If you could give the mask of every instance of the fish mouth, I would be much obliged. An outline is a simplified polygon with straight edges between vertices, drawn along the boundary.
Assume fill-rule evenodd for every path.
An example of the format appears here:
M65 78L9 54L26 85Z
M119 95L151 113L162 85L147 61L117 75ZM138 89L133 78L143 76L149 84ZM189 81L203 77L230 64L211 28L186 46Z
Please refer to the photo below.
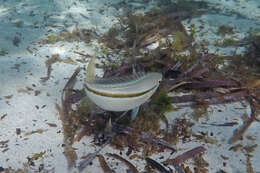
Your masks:
M153 87L145 91L137 93L125 94L121 93L119 94L113 93L101 92L94 89L90 88L86 85L85 84L86 89L91 92L97 95L102 96L114 98L129 98L141 96L146 94L147 93L148 93L156 88L159 85L156 85Z

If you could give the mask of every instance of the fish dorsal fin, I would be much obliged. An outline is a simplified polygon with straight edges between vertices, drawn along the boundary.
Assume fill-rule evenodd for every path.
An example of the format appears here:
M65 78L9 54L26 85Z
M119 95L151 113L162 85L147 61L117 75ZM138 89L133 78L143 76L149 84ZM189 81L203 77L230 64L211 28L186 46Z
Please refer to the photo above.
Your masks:
M120 77L116 77L104 78L95 79L93 82L98 85L102 85L102 87L120 87L129 85L134 84L141 80L142 80L146 77L146 73L142 72L140 72L130 75L128 75Z
M92 57L89 62L87 67L86 74L86 80L87 82L91 82L95 81L95 63L96 55Z

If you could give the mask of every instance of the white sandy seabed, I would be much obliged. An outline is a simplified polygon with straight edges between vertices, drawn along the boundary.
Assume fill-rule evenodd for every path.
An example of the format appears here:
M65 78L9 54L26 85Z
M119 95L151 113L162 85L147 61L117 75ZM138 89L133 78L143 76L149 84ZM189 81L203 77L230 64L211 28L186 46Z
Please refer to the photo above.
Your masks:
M53 54L59 54L61 58L83 59L80 55L72 52L77 51L88 54L94 54L94 47L98 47L97 43L88 46L80 42L59 42L55 44L42 44L38 41L44 40L49 33L58 33L65 30L72 30L76 25L80 28L96 29L98 33L102 34L117 21L114 16L119 12L110 5L119 1L71 0L0 0L0 50L1 54L0 61L0 168L23 169L28 157L44 153L40 159L34 161L36 166L26 167L27 172L38 172L40 166L44 165L44 171L61 173L68 172L76 172L67 169L67 161L64 155L62 125L55 107L55 103L60 103L61 92L65 84L77 66L85 67L87 65L79 62L75 65L60 63L54 63L51 78L43 85L39 79L46 76L45 61ZM207 150L203 157L209 162L209 172L215 173L221 169L230 173L246 172L247 158L244 153L230 151L228 141L237 127L218 127L202 125L202 122L213 123L223 123L233 121L242 124L242 114L250 114L250 107L245 103L235 103L228 105L214 106L210 107L210 116L203 118L192 128L196 132L214 133L213 137L217 140L219 144L205 144L204 146ZM208 2L213 6L223 11L223 14L205 14L196 19L192 19L190 23L184 22L187 27L193 23L199 26L201 21L204 21L204 29L200 32L205 32L204 37L210 41L217 39L216 32L219 25L228 24L235 28L238 39L244 37L250 28L259 28L260 6L258 1L233 0L227 1L212 1ZM84 137L80 142L73 145L76 150L78 158L96 150L95 146L91 145L91 138ZM201 144L197 141L177 145L178 152L170 156L167 152L152 157L157 160L163 154L165 158L176 156ZM255 142L245 138L241 143L245 145L259 144L259 123L253 123L245 134L255 137ZM260 166L258 162L260 158L260 150L258 146L251 159L255 172L260 172ZM174 114L168 113L167 118L172 119L185 116L189 118L192 109L186 108ZM93 165L89 166L87 172L103 172L95 159ZM115 161L110 160L109 164L118 172L126 172L125 167L120 165L116 166ZM140 171L144 168L144 160L132 160L131 162L137 166ZM100 153L113 152L119 152L107 147ZM39 130L44 130L40 133L26 135L26 133ZM242 19L230 14L235 12L245 17ZM222 49L225 54L232 52L232 50ZM82 87L82 80L78 80L77 86ZM54 123L58 127L52 127L47 124ZM21 129L21 135L16 134L17 129ZM145 7L152 7L154 1ZM133 5L140 5L137 0ZM21 41L15 45L17 38ZM221 156L228 158L227 162ZM40 95L34 95L39 91ZM187 161L188 165L193 163ZM213 46L211 51L215 51ZM223 162L227 163L224 167Z

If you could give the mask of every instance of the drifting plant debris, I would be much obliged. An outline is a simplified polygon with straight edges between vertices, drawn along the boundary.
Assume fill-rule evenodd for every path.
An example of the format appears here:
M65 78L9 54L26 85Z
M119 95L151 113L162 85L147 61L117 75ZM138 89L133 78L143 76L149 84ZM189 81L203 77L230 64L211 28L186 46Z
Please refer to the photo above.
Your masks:
M176 119L169 123L164 114L169 111L174 111L176 107L171 104L190 103L194 110L192 119L198 121L204 115L209 113L208 107L213 104L223 104L245 100L251 103L253 99L254 104L251 108L252 112L259 110L259 74L256 68L249 68L240 61L246 62L244 55L222 56L208 53L203 49L199 50L193 43L195 31L189 35L180 21L202 13L193 8L189 1L178 1L177 6L185 7L183 11L179 11L174 6L167 10L154 10L141 14L128 13L124 16L118 16L119 23L115 25L103 36L99 40L102 45L102 52L108 56L113 54L120 55L126 58L117 62L108 57L108 62L104 62L104 77L119 76L132 73L132 66L140 63L144 71L153 71L160 72L165 76L159 89L149 103L143 104L135 121L131 122L128 115L118 121L119 114L100 110L86 99L84 90L74 90L73 86L79 70L78 68L64 87L61 106L57 106L63 122L65 147L65 152L71 166L75 164L77 156L72 146L75 141L79 141L85 136L94 135L94 144L100 147L97 151L91 153L81 161L78 168L82 171L98 156L104 172L111 172L104 159L99 153L108 143L116 149L130 148L134 151L143 151L143 158L162 151L166 148L176 152L174 145L180 142L188 142L192 136L203 143L218 144L217 140L205 134L192 134L193 121L188 119ZM196 167L195 172L208 172L208 165L200 154L207 150L201 146L193 149L173 159L169 159L163 163L172 165L180 172L191 172L190 168L182 165L186 160L194 158ZM243 135L253 121L258 121L255 112L241 129L231 138L231 143L238 141ZM71 41L83 38L72 32L70 36L60 36L50 35L48 40L51 44L69 37ZM46 80L50 79L51 65L56 62L62 62L59 57L53 57L45 62L48 69ZM224 35L233 34L233 28L222 26L219 30L219 34ZM235 46L239 44L231 37L223 41L224 46ZM112 135L107 133L106 128L110 116L112 120ZM236 122L225 122L221 124L209 124L216 126L235 126ZM118 155L108 154L110 156L129 164L127 160ZM254 42L252 48L256 52L250 55L255 58L258 53L258 49ZM169 96L168 92L182 92L183 96ZM160 121L164 121L166 125L166 130L160 128ZM244 146L233 146L232 150L236 151ZM137 169L130 166L133 173ZM87 55L77 52L87 58ZM70 108L75 103L75 109ZM156 164L148 159L150 163ZM157 168L162 169L158 164Z
M27 132L23 135L26 136L27 136L38 133L38 134L42 134L44 132L49 131L47 129L43 130L45 129L37 129L39 130L35 130L30 132Z
M237 142L237 141L242 139L244 134L245 134L246 131L250 126L256 119L256 109L255 104L256 104L254 100L252 98L248 98L249 100L249 102L251 110L251 115L249 119L244 122L243 126L239 129L235 130L234 133L233 137L231 138L229 142L232 144L233 143Z
M225 127L231 127L239 124L237 123L239 122L225 122L227 123L220 124L210 123L212 124L202 123L202 124L214 126Z
M242 148L244 146L242 144L238 144L236 145L231 147L229 150L234 150L232 151L236 152Z
M260 35L251 35L249 39L250 46L249 47L243 60L245 61L247 65L251 67L256 68L259 73L260 69L259 71L260 67L260 45L259 47L260 43Z
M89 29L79 29L77 28L70 32L68 31L61 32L60 34L54 35L56 34L51 34L47 36L47 39L42 41L41 43L46 44L55 44L56 42L63 41L71 42L76 41L84 41L85 43L89 43L92 39L98 37L98 35L93 31Z
M107 155L121 161L122 162L126 164L131 171L131 172L136 173L138 173L139 172L135 166L127 160L120 156L116 154L108 153L107 154Z
M206 104L202 104L200 105L196 105L192 108L194 108L193 115L194 120L199 121L199 119L203 116L207 116L208 114L208 105Z
M247 172L249 173L253 173L255 172L253 168L251 160L252 156L252 154L258 146L257 144L253 144L255 145L247 146L243 147L243 149L245 152L245 154L247 158Z
M115 124L113 127L117 133L125 134L129 135L134 134L138 134L140 135L139 138L142 142L148 144L152 144L166 148L167 148L174 152L176 150L172 145L172 144L164 140L154 136L148 133L144 132L139 132L139 131L134 129L134 128L129 127L125 128L121 125Z
M72 147L73 141L74 143L74 138L76 131L78 127L74 125L79 125L79 120L78 122L77 116L71 116L72 108L71 109L72 104L68 102L67 102L72 94L72 89L75 83L76 79L76 77L80 71L80 68L77 68L71 77L66 84L63 90L61 98L61 105L60 107L57 103L56 106L56 107L59 113L60 117L62 121L63 128L65 148L65 153L64 151L66 158L67 158L69 167L73 167L71 166L75 165L75 160L77 159L77 155L75 151Z
M196 163L194 163L196 167L193 169L195 169L195 173L208 173L208 169L206 167L210 166L209 165L207 161L205 161L205 160L202 156L202 154L197 155L199 156L194 157L194 162Z
M3 97L6 99L10 99L14 96L12 95L8 95Z
M174 48L177 52L181 52L183 51L190 46L191 45L189 45L191 41L190 42L190 38L184 33L179 31L175 33L174 39L172 43L171 43L173 47L173 50Z
M206 133L202 133L200 134L193 134L193 138L194 137L204 143L212 144L216 144L217 145L218 144L218 140L208 135L210 134Z
M192 135L192 132L191 127L194 125L189 120L185 119L175 119L173 123L169 128L167 132L165 134L164 138L165 140L170 142L176 145L180 140L183 142L185 142L189 140Z
M198 146L200 147L197 147L184 153L181 155L180 155L173 159L169 159L163 162L165 164L178 165L184 162L189 159L193 158L198 155L206 151L206 149L202 146Z
M61 62L75 65L78 64L70 58L65 59L59 58L61 57L57 54L53 54L49 59L45 61L45 65L47 69L47 75L48 76L44 77L41 78L42 82L46 82L50 77L52 69L52 65L57 62Z
M253 141L257 140L256 139L255 137L251 136L246 136L247 139Z
M153 168L158 170L162 173L170 173L172 172L166 169L166 168L156 161L150 158L146 158L145 161L146 159L147 164Z
M38 160L38 159L43 157L44 156L45 152L39 152L41 153L37 153L33 155L30 159L31 160Z
M8 144L9 140L4 140L6 141L0 141L0 148L7 148L8 146Z
M4 55L8 54L7 50L3 48L0 48L0 56L6 56Z
M0 115L0 120L2 120L9 114L2 114L4 115Z
M169 12L164 12L161 10L152 10L144 14L131 14L128 16L119 16L119 21L120 21L119 25L112 27L104 37L100 41L106 46L112 49L119 49L124 48L127 52L128 47L132 47L135 43L137 48L135 53L139 54L139 50L151 44L161 40L163 38L171 34L174 35L176 34L176 41L173 42L173 46L176 50L181 51L187 46L189 38L183 26L179 20L175 18L178 14L174 15Z
M255 145L247 146L246 146L243 148L246 152L247 153L249 154L254 152L255 150L258 146L257 144L253 144Z
M49 125L49 127L57 127L57 124L53 123L45 123Z
M113 170L110 169L112 168L110 168L105 160L104 156L100 155L98 155L99 162L101 167L102 168L104 173L113 173Z
M254 173L255 172L253 168L251 160L251 157L248 153L247 158L247 173Z
M227 34L233 34L234 32L234 28L230 26L222 25L218 28L218 33L224 36Z

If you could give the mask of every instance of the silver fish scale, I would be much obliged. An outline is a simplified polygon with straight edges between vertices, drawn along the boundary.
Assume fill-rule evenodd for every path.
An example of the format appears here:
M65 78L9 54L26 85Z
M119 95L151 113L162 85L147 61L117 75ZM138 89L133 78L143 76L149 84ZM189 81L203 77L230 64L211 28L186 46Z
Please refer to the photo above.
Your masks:
M147 77L147 74L143 72L141 72L131 75L129 75L121 77L117 77L105 78L96 79L95 81L91 82L91 83L103 85L108 87L125 85L134 83L139 81Z

